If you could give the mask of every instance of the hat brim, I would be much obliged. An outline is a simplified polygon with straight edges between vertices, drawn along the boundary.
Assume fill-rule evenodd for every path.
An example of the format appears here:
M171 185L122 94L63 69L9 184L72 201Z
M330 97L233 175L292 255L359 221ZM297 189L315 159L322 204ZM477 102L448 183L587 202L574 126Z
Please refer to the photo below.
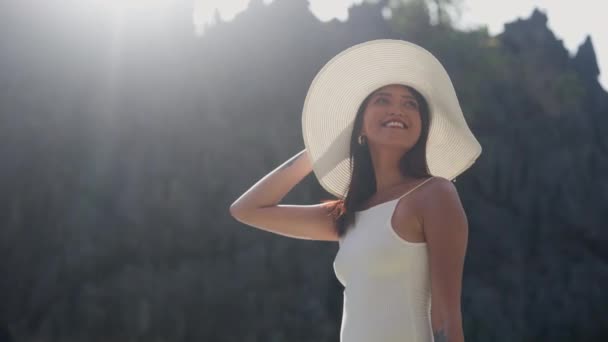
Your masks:
M452 180L471 166L481 153L481 146L468 127L459 104L453 85L446 71L441 64L431 53L419 46L406 41L389 39L379 39L370 41L353 46L341 52L324 65L312 81L305 99L302 115L302 127L304 143L313 164L313 172L323 188L336 197L345 198L351 178L349 151L354 120L358 109L362 102L372 91L389 84L401 84L410 86L420 92L428 102L430 118L429 132L426 147L427 165L431 174Z

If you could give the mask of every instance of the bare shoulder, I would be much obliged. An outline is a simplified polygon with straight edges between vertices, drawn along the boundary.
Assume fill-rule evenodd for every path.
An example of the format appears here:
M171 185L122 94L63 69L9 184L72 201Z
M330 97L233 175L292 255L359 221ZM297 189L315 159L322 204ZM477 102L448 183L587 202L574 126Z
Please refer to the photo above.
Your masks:
M445 210L452 210L461 208L460 198L456 187L453 182L443 177L436 176L431 179L423 186L417 200L419 209L424 215L430 215L445 214Z
M450 199L458 198L458 192L456 187L453 182L445 178L437 176L435 176L427 182L422 188L421 195L425 198L430 200L435 199Z

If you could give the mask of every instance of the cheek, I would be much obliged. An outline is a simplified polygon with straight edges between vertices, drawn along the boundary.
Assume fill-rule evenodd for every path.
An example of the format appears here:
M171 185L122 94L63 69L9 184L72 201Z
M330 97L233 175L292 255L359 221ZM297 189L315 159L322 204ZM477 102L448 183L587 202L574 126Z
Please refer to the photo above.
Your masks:
M367 111L369 112L366 112L364 117L363 120L363 128L367 131L377 129L378 124L378 119L372 111Z
M420 132L422 129L422 122L420 116L420 114L415 114L417 115L413 117L413 119L415 122L416 130Z
M416 142L420 137L422 132L422 123L419 117L412 118L412 120L413 126L410 131L412 134L412 139L413 137Z

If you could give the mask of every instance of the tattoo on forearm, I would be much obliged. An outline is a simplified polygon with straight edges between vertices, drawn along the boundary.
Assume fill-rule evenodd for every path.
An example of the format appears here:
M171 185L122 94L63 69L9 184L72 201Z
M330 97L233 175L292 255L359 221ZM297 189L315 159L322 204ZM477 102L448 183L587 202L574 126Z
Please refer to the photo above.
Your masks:
M299 154L293 157L284 164L279 170L280 171L281 171L291 166L296 160L302 156L302 154Z
M434 332L434 342L447 342L447 337L443 328L440 329Z

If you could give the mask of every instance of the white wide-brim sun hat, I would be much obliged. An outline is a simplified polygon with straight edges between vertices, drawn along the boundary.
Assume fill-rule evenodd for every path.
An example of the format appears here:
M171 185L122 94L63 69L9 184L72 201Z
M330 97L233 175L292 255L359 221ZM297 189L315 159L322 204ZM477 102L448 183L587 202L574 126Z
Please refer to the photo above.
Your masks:
M312 81L305 99L302 116L302 125L304 144L313 165L313 172L323 188L338 198L345 198L351 178L350 158L349 153L351 136L356 113L363 100L373 91L390 84L402 84L412 87L422 94L429 104L430 123L426 151L426 159L430 174L452 180L470 167L481 154L481 146L466 123L450 78L442 65L430 52L415 44L401 40L387 39L378 39L355 45L341 52L324 65Z

